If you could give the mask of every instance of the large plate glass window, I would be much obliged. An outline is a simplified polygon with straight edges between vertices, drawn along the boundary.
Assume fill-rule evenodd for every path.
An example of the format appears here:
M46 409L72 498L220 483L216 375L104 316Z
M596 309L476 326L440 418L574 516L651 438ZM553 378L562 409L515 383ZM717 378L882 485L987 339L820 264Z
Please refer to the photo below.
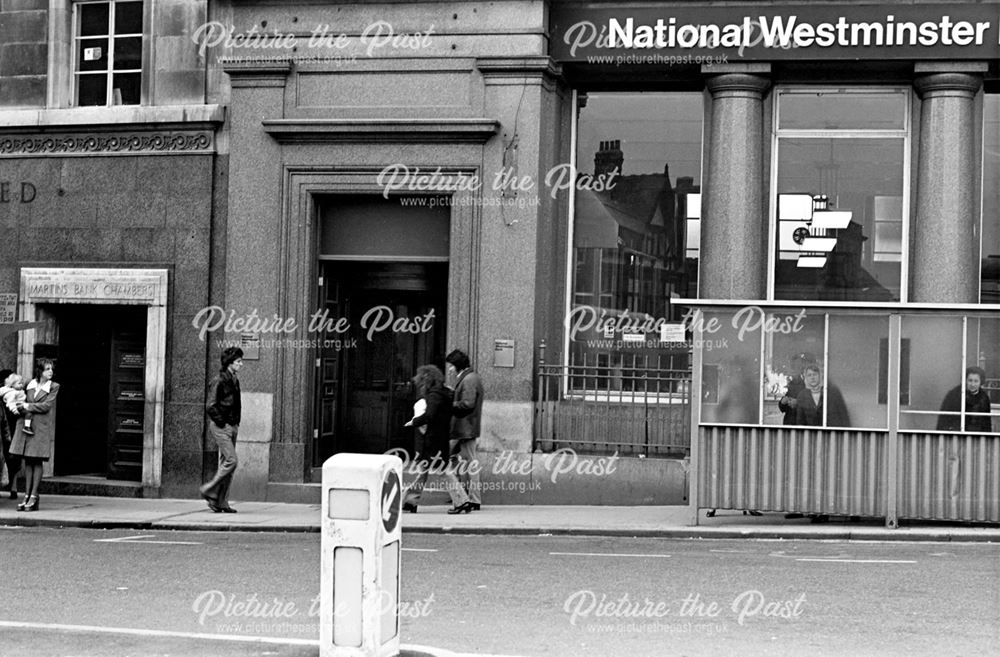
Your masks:
M1000 429L1000 359L1000 318L952 315L941 316L904 315L902 319L902 341L911 356L906 371L900 374L900 429L924 432L994 433Z
M773 293L774 299L860 301L897 301L903 298L908 220L909 91L902 89L830 89L790 88L777 91L775 167L773 186L774 246Z
M676 335L661 333L656 322L680 322L684 309L671 307L671 297L696 297L699 236L703 102L701 93L582 92L578 94L578 123L575 167L578 183L574 198L572 254L573 274L568 332L570 364L633 369L649 367L687 369L689 348ZM627 378L609 385L628 387Z
M73 63L75 102L77 106L137 105L141 103L143 24L143 2L139 0L109 0L89 2L75 2L73 6L74 18Z

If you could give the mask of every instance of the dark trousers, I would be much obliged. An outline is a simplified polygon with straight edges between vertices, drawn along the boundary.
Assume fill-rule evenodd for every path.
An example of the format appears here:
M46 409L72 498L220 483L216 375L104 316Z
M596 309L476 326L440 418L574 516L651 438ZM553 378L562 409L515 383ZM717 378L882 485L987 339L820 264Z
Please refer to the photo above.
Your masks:
M16 455L12 455L10 452L11 441L5 440L0 440L2 444L2 450L3 460L6 465L10 482L8 490L14 491L17 489L16 480L21 469L21 458Z

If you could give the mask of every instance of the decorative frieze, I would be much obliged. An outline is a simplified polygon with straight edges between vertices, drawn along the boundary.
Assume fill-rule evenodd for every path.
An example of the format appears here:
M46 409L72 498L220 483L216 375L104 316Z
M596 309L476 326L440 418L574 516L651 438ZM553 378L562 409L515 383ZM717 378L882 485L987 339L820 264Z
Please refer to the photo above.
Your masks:
M21 134L0 136L0 157L74 156L191 153L213 153L215 148L214 132L209 130L191 132L157 131L136 131L99 134Z

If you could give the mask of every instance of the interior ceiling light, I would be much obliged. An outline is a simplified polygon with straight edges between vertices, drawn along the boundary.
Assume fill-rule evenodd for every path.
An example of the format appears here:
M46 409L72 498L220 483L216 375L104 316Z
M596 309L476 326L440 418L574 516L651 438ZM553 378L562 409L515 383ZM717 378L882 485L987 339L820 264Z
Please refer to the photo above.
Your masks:
M828 253L834 249L838 238L830 237L820 237L810 236L803 239L801 246L803 251L812 252Z
M849 211L815 211L812 217L811 226L815 229L846 229L852 220L853 212Z
M797 268L821 268L825 266L827 260L827 256L799 256L797 263Z

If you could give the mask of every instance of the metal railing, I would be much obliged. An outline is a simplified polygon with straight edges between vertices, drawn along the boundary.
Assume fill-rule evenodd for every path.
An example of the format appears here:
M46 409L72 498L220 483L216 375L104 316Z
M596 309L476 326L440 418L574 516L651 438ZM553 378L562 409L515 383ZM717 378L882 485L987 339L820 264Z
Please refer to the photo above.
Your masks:
M612 454L658 457L682 457L688 454L690 446L690 416L691 374L689 354L659 355L618 353L584 354L567 364L545 363L543 342L538 368L538 396L535 405L534 449L546 452L569 447L581 453Z

